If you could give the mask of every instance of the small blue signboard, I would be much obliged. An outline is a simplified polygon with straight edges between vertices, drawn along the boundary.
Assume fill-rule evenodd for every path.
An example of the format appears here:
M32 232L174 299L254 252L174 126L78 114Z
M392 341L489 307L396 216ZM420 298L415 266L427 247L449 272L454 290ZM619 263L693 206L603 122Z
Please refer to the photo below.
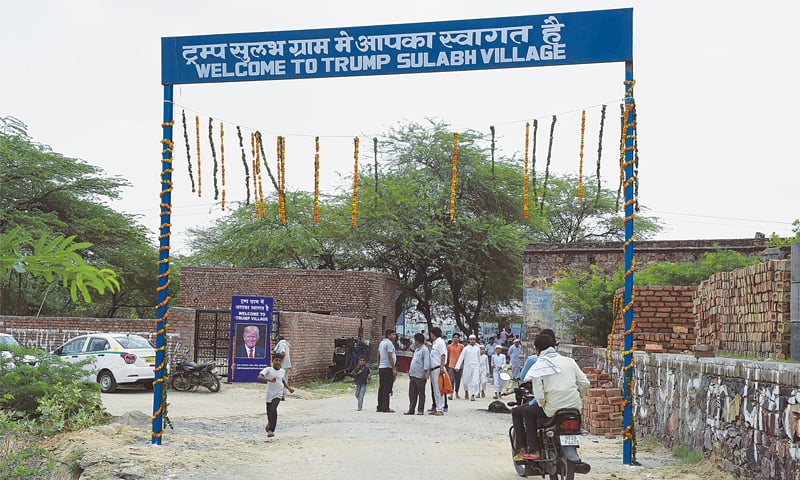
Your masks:
M231 310L228 382L257 382L258 372L270 365L271 350L270 346L271 324L271 319L273 307L273 298L269 297L245 296L233 296L231 302Z
M393 74L542 66L632 61L632 8L622 9L421 23L270 32L224 34L162 38L162 81L163 85Z

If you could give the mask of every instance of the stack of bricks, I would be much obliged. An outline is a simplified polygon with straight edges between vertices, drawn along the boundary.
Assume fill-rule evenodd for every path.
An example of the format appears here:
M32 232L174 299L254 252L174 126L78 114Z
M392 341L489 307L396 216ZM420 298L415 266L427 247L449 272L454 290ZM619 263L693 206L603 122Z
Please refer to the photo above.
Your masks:
M614 388L611 375L595 368L587 367L583 368L591 384L588 393L583 400L582 422L584 428L592 435L603 435L610 438L614 437L622 430L623 414L621 407L623 401L622 392L619 388Z
M772 260L736 270L714 274L699 286L694 301L697 323L697 343L709 345L720 351L753 355L763 358L784 359L790 352L790 293L791 269L789 260Z
M634 346L641 351L671 353L681 353L692 350L695 343L695 321L693 297L697 290L696 286L666 286L638 286L635 290L634 313L636 327L633 333ZM621 333L625 331L622 315L618 315L615 323L614 350L620 351L623 344ZM618 289L615 294L622 301L623 289Z

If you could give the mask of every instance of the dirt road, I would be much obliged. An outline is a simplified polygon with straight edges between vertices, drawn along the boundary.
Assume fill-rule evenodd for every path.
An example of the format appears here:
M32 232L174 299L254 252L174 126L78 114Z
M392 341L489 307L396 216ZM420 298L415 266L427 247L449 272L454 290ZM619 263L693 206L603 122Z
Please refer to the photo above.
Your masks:
M449 401L449 413L443 417L401 415L407 406L407 377L400 374L392 400L393 414L375 412L376 389L368 390L363 411L356 411L356 400L351 393L327 397L316 392L298 390L279 406L279 420L275 438L267 439L265 432L264 386L256 384L223 384L220 393L169 391L169 417L175 429L166 429L161 447L150 446L149 422L153 398L152 394L143 390L132 390L103 395L104 405L119 422L59 437L51 441L51 448L64 458L71 452L82 452L83 480L116 478L135 479L243 479L272 477L315 479L436 478L431 472L458 479L517 479L512 463L507 432L511 421L510 415L487 412L488 398L472 402L461 399ZM641 467L622 466L622 442L595 436L584 436L580 451L584 460L591 464L593 472L578 478L627 480L694 479L729 479L705 465L680 465L664 448L650 448L637 454Z

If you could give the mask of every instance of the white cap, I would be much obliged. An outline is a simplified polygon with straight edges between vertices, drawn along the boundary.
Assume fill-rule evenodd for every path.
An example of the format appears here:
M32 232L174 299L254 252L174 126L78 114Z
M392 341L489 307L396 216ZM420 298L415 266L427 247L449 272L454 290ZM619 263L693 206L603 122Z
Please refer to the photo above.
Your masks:
M472 334L470 334L468 338L471 339L475 339L477 338L476 335Z

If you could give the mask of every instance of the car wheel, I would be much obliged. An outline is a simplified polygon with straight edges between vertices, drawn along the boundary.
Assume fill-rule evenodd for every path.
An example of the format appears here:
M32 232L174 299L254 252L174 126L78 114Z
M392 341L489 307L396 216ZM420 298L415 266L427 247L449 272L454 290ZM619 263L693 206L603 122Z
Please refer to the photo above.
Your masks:
M112 393L116 390L117 384L113 375L110 371L104 370L98 374L97 381L100 385L102 393Z
M143 384L144 388L148 391L153 391L154 389L154 387L153 382L148 380L149 381L144 382Z

